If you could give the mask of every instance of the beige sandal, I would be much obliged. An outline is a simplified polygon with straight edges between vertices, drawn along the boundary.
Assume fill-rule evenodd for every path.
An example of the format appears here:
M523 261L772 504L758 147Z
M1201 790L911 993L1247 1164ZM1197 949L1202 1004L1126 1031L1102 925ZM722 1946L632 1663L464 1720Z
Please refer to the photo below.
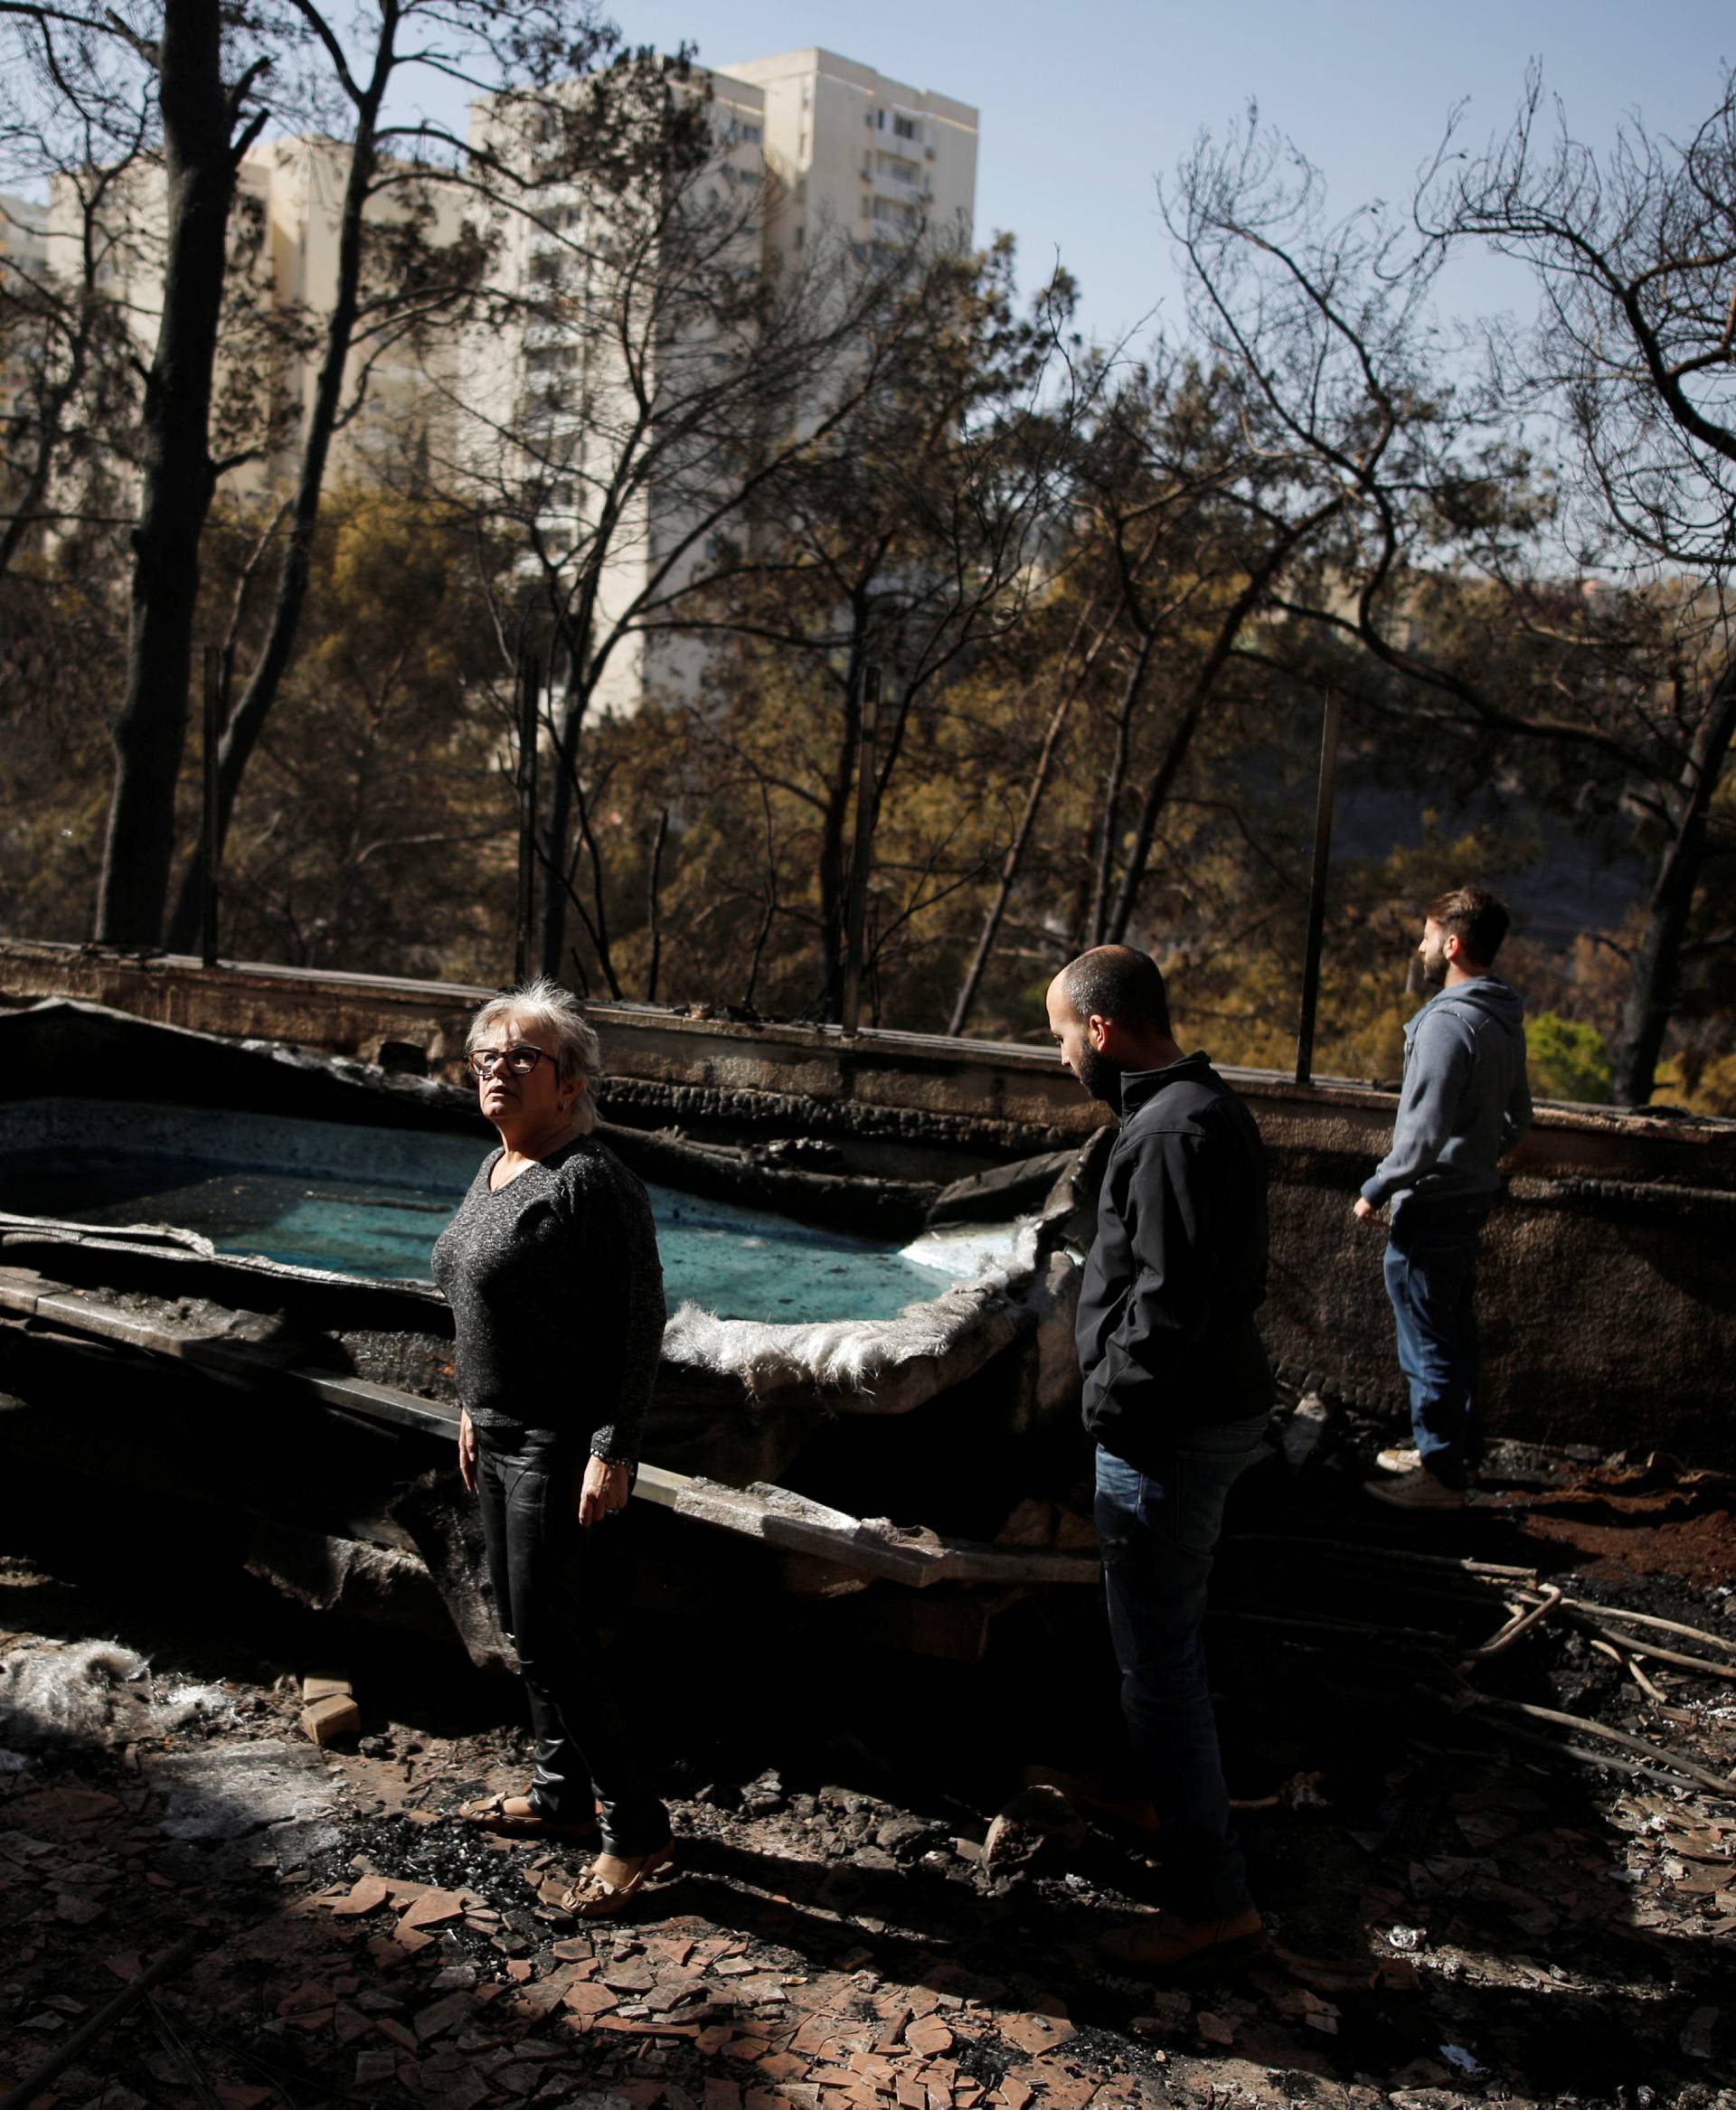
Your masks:
M594 1815L589 1823L559 1823L542 1815L529 1794L495 1794L464 1807L459 1813L463 1821L500 1836L530 1840L547 1840L583 1843L598 1837L598 1828Z
M619 1914L656 1871L670 1862L674 1850L672 1842L642 1856L600 1855L562 1898L560 1908L581 1918L605 1918Z

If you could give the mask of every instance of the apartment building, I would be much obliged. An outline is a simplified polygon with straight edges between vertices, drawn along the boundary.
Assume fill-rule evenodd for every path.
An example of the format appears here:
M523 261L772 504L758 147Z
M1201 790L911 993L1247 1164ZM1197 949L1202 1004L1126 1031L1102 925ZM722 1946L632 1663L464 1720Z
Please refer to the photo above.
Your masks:
M30 288L41 281L47 268L47 205L14 194L0 193L0 291L14 297L27 297ZM19 347L30 341L27 334L16 341L10 334L0 349L0 422L12 419L14 403L31 378L27 363L34 354Z
M711 175L742 202L729 237L737 270L777 274L823 242L846 241L857 258L876 262L923 238L968 245L974 222L978 113L967 104L914 87L819 47L729 65L693 81L693 92L708 96L715 153ZM545 551L566 537L576 551L584 548L609 473L608 451L633 420L619 361L606 349L599 366L596 331L562 325L558 304L552 304L524 329L516 357L480 361L468 394L491 433L511 431L515 394L549 491L538 533ZM655 579L659 596L679 589L705 556L702 544L683 548L704 497L677 476L664 487L636 491L628 517L613 529L610 553L599 588L593 636L601 637L636 608ZM627 715L651 695L693 700L703 691L708 654L693 638L653 626L623 635L591 699L592 711ZM705 359L711 348L690 327L678 342L663 341L650 354L665 370ZM531 284L552 244L528 228L506 275ZM596 208L575 195L566 208L577 223ZM552 419L567 419L563 457ZM486 132L491 114L479 107L473 124ZM609 297L587 283L581 299Z
M47 265L47 236L48 211L46 203L0 192L0 272L19 271L34 278Z
M241 161L231 216L230 315L220 350L213 407L213 452L250 456L222 479L224 500L249 504L288 490L297 472L301 432L313 400L323 349L323 325L335 300L341 209L351 158L346 144L314 135L261 140ZM333 481L375 482L417 426L433 413L424 376L427 349L408 341L383 345L363 334L352 352L345 372L344 403L362 394L362 407L335 436L327 476ZM161 314L165 183L160 163L126 172L105 196L98 286L123 307L146 361L154 348ZM463 225L461 201L438 188L380 192L369 202L368 218L384 226L424 218L423 237L433 248L456 241ZM72 183L55 183L45 218L43 252L48 267L71 282L76 276L83 231L81 201ZM239 280L252 292L252 317L242 317ZM267 344L270 323L298 325Z
M495 221L496 309L487 327L382 345L364 337L350 354L346 398L366 379L365 408L335 436L328 478L367 483L396 472L418 447L447 475L473 476L479 489L530 491L533 528L544 550L582 549L608 477L607 451L629 418L634 379L595 326L595 314L618 289L573 271L575 256L619 254L623 201L572 184L564 194L547 188ZM686 91L705 99L713 149L706 172L724 230L723 266L747 281L778 271L826 236L873 259L924 237L968 244L974 219L977 127L976 109L817 47L695 75ZM344 142L305 136L260 141L240 165L231 255L250 278L258 313L305 324L299 342L280 341L268 359L239 338L219 346L219 450L247 446L237 421L250 404L258 444L262 377L277 437L224 480L225 497L259 503L289 488L323 353L322 326L335 297L340 211L350 156ZM637 491L610 531L609 564L598 589L595 627L617 625L662 571L664 590L676 589L704 553L695 546L663 570L686 539L704 496L692 475ZM116 184L106 203L102 285L124 305L147 358L160 312L164 195L161 166L142 165ZM703 683L705 655L693 642L653 626L625 636L592 707L627 713L652 693L693 696ZM56 184L47 211L0 203L0 268L9 236L71 278L82 231L73 185ZM429 244L454 243L480 210L472 194L442 185L376 193L368 212L382 224L420 215ZM730 356L675 302L645 352L661 373ZM537 142L514 135L524 115L478 101L469 114L474 142L533 157Z
M905 245L921 231L967 246L974 226L978 127L978 110L947 96L915 88L823 48L814 48L724 66L720 75L760 89L763 98L765 165L774 178L765 227L767 262L802 250L825 228L835 228L862 250Z
M637 624L649 597L678 592L705 559L703 544L690 536L705 512L704 432L686 450L657 424L674 403L694 403L719 369L738 369L753 353L750 336L725 344L708 287L758 282L764 267L763 99L757 87L697 71L675 85L710 130L701 163L660 194L647 184L624 198L601 193L582 181L535 187L525 206L497 220L497 277L508 321L475 338L463 364L458 463L481 493L534 532L526 573L545 585L568 579L574 601L591 592L591 652L611 641L602 681L590 700L592 711L630 714L650 694L693 695L703 678L704 654L679 633ZM471 108L471 141L492 156L533 162L539 142L521 137L522 113L483 102ZM658 463L656 481L641 476L637 463ZM579 80L575 100L597 90Z

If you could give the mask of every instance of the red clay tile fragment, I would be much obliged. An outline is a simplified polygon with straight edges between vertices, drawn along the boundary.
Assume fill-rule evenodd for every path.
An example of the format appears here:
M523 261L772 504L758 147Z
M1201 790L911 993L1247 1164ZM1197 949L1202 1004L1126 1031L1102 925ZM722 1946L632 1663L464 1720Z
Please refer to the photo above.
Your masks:
M614 2010L619 2004L617 1994L602 1984L589 1981L579 1981L568 1986L561 1997L561 2004L575 2014L593 2016Z
M298 1985L277 2002L275 2012L281 2017L323 2009L332 2009L335 2005L335 1995L329 1987L317 1982L308 1981Z
M473 2005L472 1996L467 1992L456 1992L418 2012L413 2020L417 2037L425 2042L454 2027L470 2014Z
M329 1908L335 1917L345 1917L363 1915L386 1903L392 1895L392 1885L377 1876L363 1876L354 1884L346 1894L330 1902Z
M420 1929L446 1923L462 1917L464 1911L464 1900L458 1894L432 1889L413 1901L400 1920L400 1926Z
M905 2041L916 2051L925 2057L935 2057L944 2053L951 2048L953 2041L952 2030L937 2016L930 2015L913 2019L907 2026L904 2032Z
M1079 2077L1059 2074L1052 2077L1045 2075L1043 2085L1043 2110L1084 2110L1098 2093L1100 2084L1095 2076Z
M994 2025L1000 2035L1030 2056L1037 2056L1052 2049L1074 2033L1073 2026L1065 2020L1035 2013L1000 2015Z
M757 2061L758 2070L761 2075L776 2083L796 2080L805 2076L808 2070L807 2060L788 2052L763 2055Z

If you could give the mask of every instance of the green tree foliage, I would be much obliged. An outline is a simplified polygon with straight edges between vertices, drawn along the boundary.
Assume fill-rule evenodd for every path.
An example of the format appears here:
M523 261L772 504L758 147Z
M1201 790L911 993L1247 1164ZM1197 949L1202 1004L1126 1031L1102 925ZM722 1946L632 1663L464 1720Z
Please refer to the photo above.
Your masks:
M337 33L313 0L236 20L220 57L236 104L323 122L337 139L347 293L321 318L317 415L288 431L271 382L282 346L248 305L269 248L242 201L226 226L226 343L203 457L216 495L175 605L222 654L226 777L223 949L304 964L495 979L513 951L516 664L529 648L542 664L538 957L590 992L816 1020L840 1015L858 812L870 815L863 1015L903 1029L1040 1038L1043 984L1081 946L1126 937L1172 970L1184 1033L1227 1061L1288 1069L1295 1056L1323 698L1342 700L1341 831L1328 891L1316 1071L1389 1081L1398 1074L1422 905L1467 879L1519 890L1562 841L1638 871L1633 914L1514 936L1500 965L1528 996L1541 1094L1643 1097L1736 1108L1736 807L1731 755L1729 220L1736 183L1731 96L1684 147L1630 130L1612 156L1541 135L1536 93L1485 155L1439 165L1414 220L1326 221L1313 173L1256 127L1192 154L1165 201L1194 278L1187 325L1138 357L1076 342L1066 274L1023 305L1010 243L874 253L837 231L760 271L765 203L722 111L684 55L623 54L580 1L427 0ZM103 172L158 153L157 123L132 94L152 62L105 14L83 88L110 145L74 157L40 125L17 151L84 171L85 263L51 286L0 285L0 335L37 360L0 438L0 714L9 815L0 846L0 914L13 928L81 936L96 893L107 726L127 700L128 547L146 425L102 291ZM474 79L505 96L470 139L392 121L382 95L419 16L469 39ZM1440 324L1441 259L1471 240L1522 257L1549 297L1535 336ZM326 491L327 447L362 418L385 357L423 375L401 426L374 419L370 487ZM163 752L148 774L180 817L173 868L190 924L198 758ZM486 401L461 381L482 325L526 350ZM646 700L617 716L613 683L643 654ZM463 194L461 238L434 242L435 200ZM873 668L882 700L864 780L863 698ZM40 44L44 10L0 3L0 16ZM249 468L245 504L219 471Z
M1580 1103L1600 1103L1609 1100L1613 1072L1610 1053L1602 1037L1591 1024L1564 1019L1546 1010L1528 1017L1526 1023L1527 1057L1533 1091L1535 1097Z
M349 487L328 495L315 544L305 640L237 805L222 892L224 954L386 974L496 981L510 972L514 843L511 783L505 771L511 702L498 686L502 661L480 590L467 524L440 509Z

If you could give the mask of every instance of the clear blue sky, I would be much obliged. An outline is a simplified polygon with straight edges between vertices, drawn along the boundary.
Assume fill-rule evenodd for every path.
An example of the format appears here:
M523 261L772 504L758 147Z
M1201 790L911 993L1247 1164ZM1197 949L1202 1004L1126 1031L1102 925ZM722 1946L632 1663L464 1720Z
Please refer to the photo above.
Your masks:
M1018 237L1025 283L1039 280L1057 253L1082 284L1086 327L1099 337L1117 335L1158 302L1179 325L1180 288L1154 208L1154 176L1169 171L1203 127L1219 130L1239 119L1250 99L1327 174L1333 203L1346 210L1374 196L1401 201L1457 100L1470 99L1468 137L1478 144L1513 115L1528 61L1537 56L1579 135L1601 144L1633 108L1655 129L1684 136L1711 110L1721 59L1736 59L1736 5L1707 0L1467 0L1432 5L1415 0L878 0L872 7L830 0L620 0L611 10L629 40L671 49L685 37L710 65L819 44L981 110L977 235L1007 229ZM1528 306L1522 285L1495 274L1454 280L1454 298Z

